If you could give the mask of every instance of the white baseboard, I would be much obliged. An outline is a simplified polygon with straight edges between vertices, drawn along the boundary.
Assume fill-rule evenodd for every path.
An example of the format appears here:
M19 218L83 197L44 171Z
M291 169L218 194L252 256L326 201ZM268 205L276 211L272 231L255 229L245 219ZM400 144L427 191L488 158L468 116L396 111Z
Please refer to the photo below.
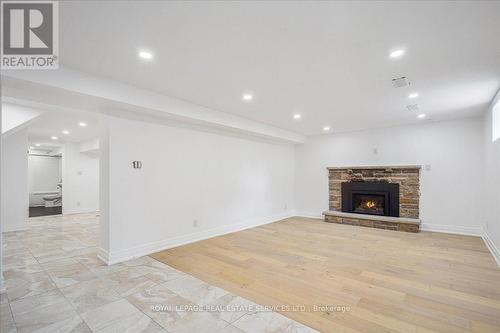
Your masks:
M294 216L293 214L281 214L258 219L256 219L236 224L227 225L210 229L203 231L180 236L153 242L146 244L108 253L101 249L98 256L101 260L110 265L150 254L167 249L195 242L247 229L274 222Z
M494 258L498 266L500 267L500 252L499 250L493 242L486 231L487 230L484 230L482 236L482 238L484 242Z
M0 271L0 292L4 292L6 291L6 287L5 282L3 275L3 272ZM2 268L3 270L3 267Z
M74 210L64 210L64 207L62 213L64 215L79 214L86 213L90 213L99 212L99 209L93 208L86 208Z
M446 233L463 235L478 236L482 236L483 233L481 227L472 227L458 226L448 225L430 224L422 223L420 226L420 230L424 231L439 232Z
M110 265L109 257L109 253L105 250L99 246L97 255L98 259L99 259L105 263L105 264Z
M430 224L422 223L420 226L420 230L425 231L440 232L445 233L465 235L478 236L482 236L483 234L482 228L478 227L474 227L456 226L448 225ZM294 216L302 217L323 219L324 216L315 212L310 212L296 211Z

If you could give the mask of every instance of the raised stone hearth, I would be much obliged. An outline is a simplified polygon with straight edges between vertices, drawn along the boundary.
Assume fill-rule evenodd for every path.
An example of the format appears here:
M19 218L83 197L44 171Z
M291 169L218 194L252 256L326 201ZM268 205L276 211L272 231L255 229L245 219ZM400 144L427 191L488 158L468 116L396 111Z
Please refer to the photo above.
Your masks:
M334 167L328 168L329 172L329 211L324 212L325 222L330 222L370 227L411 232L418 232L420 224L419 214L420 178L420 166L365 166L363 167ZM347 182L368 183L381 183L398 184L399 188L399 202L395 207L400 209L397 215L389 216L384 216L365 214L358 214L354 212L346 212L342 204L342 184Z
M333 211L328 211L323 213L325 217L325 221L328 222L376 228L410 232L419 232L420 220L418 219L414 219L398 217L399 218L393 217L380 216L361 214L348 213Z

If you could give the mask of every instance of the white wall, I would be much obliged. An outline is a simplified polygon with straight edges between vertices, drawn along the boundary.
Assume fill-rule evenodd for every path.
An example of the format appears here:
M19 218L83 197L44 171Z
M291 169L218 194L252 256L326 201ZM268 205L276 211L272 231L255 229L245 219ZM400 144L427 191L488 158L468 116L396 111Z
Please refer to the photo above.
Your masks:
M28 141L27 130L23 129L8 135L2 135L1 164L1 190L2 194L1 199L1 209L2 231L4 232L25 229L28 215L28 203L29 199L28 190L28 153L27 155Z
M484 206L483 208L485 213L483 225L485 233L485 240L496 257L498 263L500 266L500 138L493 142L492 139L492 130L493 126L492 119L492 110L495 103L500 103L500 94L499 92L490 109L486 112L484 120L484 135L485 157L484 183L485 185Z
M61 165L61 157L57 156L43 156L30 154L28 157L28 174L29 196L29 206L35 206L44 205L43 196L50 194L57 194L59 190L56 185L62 180Z
M86 141L82 142L81 141L79 146L80 148L80 152L84 153L97 154L99 153L99 139L97 138Z
M80 145L75 143L69 143L64 146L62 165L63 169L62 181L63 179L62 204L63 214L99 211L99 157L94 154L80 153Z
M101 139L101 155L104 163L109 165L109 179L102 179L104 186L108 186L109 196L103 203L109 200L109 207L101 207L103 221L109 213L109 238L104 237L102 247L109 240L108 261L115 262L183 243L276 220L287 216L293 207L294 149L292 145L283 145L183 128L158 125L122 119L110 118L108 124L109 140ZM132 169L133 160L143 161L143 169ZM109 148L109 160L104 156Z
M483 169L483 126L481 117L466 119L363 131L321 136L309 139L307 143L298 147L296 153L296 181L295 194L296 208L299 214L316 216L328 209L328 177L326 168L336 166L389 165L430 165L431 170L427 171L423 168L421 176L421 216L423 228L480 234L480 217L483 208L481 202L484 197L481 192L482 185L481 176Z

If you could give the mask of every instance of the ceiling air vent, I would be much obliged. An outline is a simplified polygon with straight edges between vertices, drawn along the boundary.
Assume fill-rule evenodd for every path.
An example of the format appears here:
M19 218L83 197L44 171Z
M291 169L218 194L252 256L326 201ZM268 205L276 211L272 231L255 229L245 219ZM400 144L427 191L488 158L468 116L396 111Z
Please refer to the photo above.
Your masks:
M399 77L401 78L396 78L392 79L392 83L395 88L404 87L409 86L410 84L410 83L406 77Z
M418 104L413 104L411 105L407 105L406 107L408 111L417 111L419 109Z

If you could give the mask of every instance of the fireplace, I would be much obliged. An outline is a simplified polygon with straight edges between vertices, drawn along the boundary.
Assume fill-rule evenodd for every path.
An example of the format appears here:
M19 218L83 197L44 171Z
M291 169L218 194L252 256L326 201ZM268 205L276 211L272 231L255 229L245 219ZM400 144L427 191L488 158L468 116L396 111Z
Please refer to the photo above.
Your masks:
M421 222L419 218L420 194L420 166L362 166L328 167L329 210L324 212L326 222L410 232L419 232Z
M399 184L395 183L375 182L345 182L341 184L342 204L342 212L376 215L386 216L399 217Z

